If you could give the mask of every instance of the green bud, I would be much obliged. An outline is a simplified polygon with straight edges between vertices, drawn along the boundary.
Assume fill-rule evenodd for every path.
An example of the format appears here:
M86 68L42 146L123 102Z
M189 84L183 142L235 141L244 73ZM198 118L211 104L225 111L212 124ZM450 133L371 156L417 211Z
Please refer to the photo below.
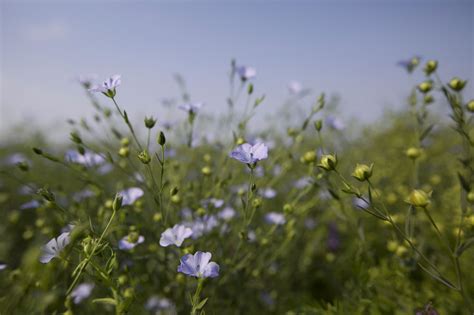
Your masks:
M253 92L254 88L252 83L251 82L248 86L248 90L247 91L250 96Z
M312 163L316 161L317 156L315 151L308 151L302 156L301 161L304 163L308 164Z
M432 81L426 81L424 82L423 82L417 86L418 90L423 93L429 93L427 92L431 91L432 87L433 86Z
M174 186L176 187L173 187L170 191L170 195L172 196L176 195L179 191L178 187Z
M34 153L38 155L42 155L43 153L43 151L41 149L37 148L34 147L33 149Z
M455 77L448 83L448 85L452 90L456 91L460 91L464 88L468 81L464 80L459 79L461 78Z
M158 143L160 146L164 146L166 142L166 139L164 134L161 130L158 137Z
M474 113L474 99L473 99L469 101L466 105L467 110L472 113Z
M152 117L145 117L144 121L146 128L151 129L154 127L157 121L157 120Z
M212 170L209 166L205 166L201 169L201 173L205 176L210 176L212 174Z
M420 157L422 153L422 150L419 148L414 147L411 147L405 151L407 157L414 160Z
M38 194L42 197L47 201L51 202L55 202L55 195L50 191L48 187L43 187L45 188L41 188L37 191L37 195Z
M130 152L129 148L127 147L121 147L119 150L118 154L122 157L128 157Z
M151 162L151 158L147 151L145 150L141 152L138 155L139 160L144 164L149 164Z
M254 208L258 208L261 207L262 203L262 199L260 198L256 198L252 200L252 205Z
M322 156L319 165L318 163L318 167L322 168L328 171L335 170L335 169L337 165L337 156L335 155L328 154Z
M27 172L29 169L29 164L27 162L23 161L21 161L16 164L18 168L22 171Z
M120 140L121 146L125 147L129 145L130 143L130 142L129 138L125 137Z
M430 75L432 73L436 71L438 65L438 61L434 60L429 60L426 64L424 69L424 73L425 71L426 75Z
M427 105L433 103L434 99L432 95L430 94L426 94L424 97L424 103Z
M322 120L318 120L314 122L314 126L317 131L320 132L322 128L323 124Z
M70 137L73 142L77 144L81 144L82 143L82 139L81 138L77 132L74 131L70 133Z
M429 193L424 192L426 191L420 190L413 190L406 201L408 203L416 207L427 207L430 203L431 192Z
M114 199L112 206L113 210L116 211L120 210L121 206L122 208L123 196L121 194L117 193Z
M356 179L360 181L365 181L369 179L372 175L373 165L373 163L369 166L365 164L357 164L352 174L352 176Z

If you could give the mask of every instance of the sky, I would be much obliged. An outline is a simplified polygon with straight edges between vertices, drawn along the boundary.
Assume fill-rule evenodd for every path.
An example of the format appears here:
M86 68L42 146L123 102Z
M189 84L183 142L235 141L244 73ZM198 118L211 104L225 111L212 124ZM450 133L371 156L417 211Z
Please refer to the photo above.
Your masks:
M439 60L441 77L446 81L452 76L474 79L474 1L399 0L355 1L29 1L0 0L0 72L1 76L0 133L4 136L10 134L16 125L38 125L56 132L68 118L88 115L93 112L85 94L77 82L77 75L95 73L102 80L113 74L121 74L123 79L116 98L132 117L141 117L146 114L161 118L164 114L160 103L163 98L178 97L178 90L172 75L179 72L185 78L193 101L206 102L204 111L211 113L224 111L229 91L228 76L230 61L234 57L238 63L255 67L258 74L254 81L256 94L265 94L267 98L262 108L263 113L272 113L288 96L287 86L289 81L296 80L316 94L322 92L341 95L340 111L342 116L368 123L380 117L386 108L398 109L405 106L405 99L412 86L423 79L422 75L410 76L396 65L397 61L418 55ZM473 87L471 83L466 90L467 97L474 98ZM176 113L177 118L185 117Z

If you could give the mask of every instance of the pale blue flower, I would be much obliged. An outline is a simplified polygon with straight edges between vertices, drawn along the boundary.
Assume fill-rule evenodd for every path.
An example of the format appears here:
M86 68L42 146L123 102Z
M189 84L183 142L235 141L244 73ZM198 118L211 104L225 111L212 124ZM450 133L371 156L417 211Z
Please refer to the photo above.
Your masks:
M225 221L228 221L235 217L236 213L236 211L231 207L226 207L221 211L219 212L217 216L221 219Z
M161 298L157 296L151 296L147 301L145 305L145 308L150 311L156 311L169 309L174 308L173 304L169 299L165 298ZM160 314L162 313L158 313L156 314Z
M20 153L15 153L10 155L4 159L5 163L9 165L14 165L22 163L32 164L31 163L24 154Z
M102 84L93 86L88 90L91 92L100 92L107 95L108 96L115 96L115 91L118 86L120 86L121 82L121 76L119 75L114 75L109 78L105 80Z
M301 93L303 89L303 88L300 82L294 81L290 81L288 85L288 89L291 95L297 95Z
M270 212L265 215L265 221L270 224L279 225L283 225L287 222L286 221L284 214L276 212Z
M185 239L190 237L193 233L192 229L183 225L176 224L171 228L166 229L161 235L161 237L159 243L162 247L166 247L170 245L174 245L178 247L180 247Z
M66 232L61 234L56 238L51 239L47 244L42 247L41 251L41 255L39 259L41 263L46 263L50 262L53 258L58 257L63 249L69 244L70 240L70 232Z
M263 160L268 158L268 148L265 144L261 143L257 143L254 145L248 144L250 143L246 143L239 146L230 153L230 157L247 164L253 164L258 161Z
M331 128L335 130L340 131L345 129L345 125L343 121L339 118L335 116L331 115L327 117L325 123Z
M28 202L23 204L20 206L20 210L32 209L37 208L41 206L41 203L37 200L32 200Z
M179 264L177 271L185 274L191 276L199 278L206 278L210 277L213 278L219 276L219 265L214 262L210 262L212 255L210 252L205 252L197 251L194 255L188 254L182 257Z
M178 108L192 114L196 114L204 104L203 102L195 102L193 103L188 103L180 105L179 106Z
M68 150L65 155L65 160L69 162L74 163L80 164L86 166L94 166L99 165L105 162L105 160L101 155L87 151L83 154L82 154L75 150Z
M8 266L6 263L0 261L0 271L6 269Z
M260 195L264 198L269 199L275 198L277 194L276 190L273 189L269 187L265 188L264 188L260 191Z
M370 204L369 204L360 198L354 197L353 199L352 197L352 202L353 206L359 209L368 209L370 206ZM365 198L366 200L368 199L366 198Z
M129 236L126 236L124 237L120 240L118 245L120 250L124 250L127 251L132 249L136 246L144 242L145 238L143 237L145 236L139 235L135 242L133 242L131 241Z
M127 205L131 205L138 199L144 195L144 191L141 188L137 187L133 187L126 189L119 192L119 194L123 197L122 204L123 206Z
M77 286L71 293L71 297L72 297L74 303L77 304L81 303L82 301L90 296L95 285L91 283L82 283Z
M246 66L237 66L236 69L237 74L239 75L242 81L246 81L255 77L256 77L256 69L252 67Z
M211 204L215 209L222 207L224 204L224 200L215 198L210 198L202 201L201 204L206 207L210 206L208 205Z

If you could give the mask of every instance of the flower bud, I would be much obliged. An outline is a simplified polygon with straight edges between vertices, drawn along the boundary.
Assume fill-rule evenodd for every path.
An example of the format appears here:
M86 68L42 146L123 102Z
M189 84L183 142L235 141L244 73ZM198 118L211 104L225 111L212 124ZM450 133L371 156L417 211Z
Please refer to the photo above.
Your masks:
M236 144L239 145L243 144L245 143L245 139L241 137L239 137L238 139L237 137Z
M423 100L426 105L430 104L434 102L434 99L432 95L431 94L427 94L425 95Z
M173 187L170 191L170 195L172 196L176 195L179 191L178 187L174 186L176 187Z
M321 131L323 124L322 120L318 120L314 122L314 126L315 128L318 132Z
M426 207L430 204L430 200L431 192L429 193L424 192L426 191L420 190L413 190L406 201L408 203L416 207Z
M158 137L158 143L160 146L164 146L166 142L166 138L163 132L161 130Z
M260 198L256 198L252 200L252 205L254 208L258 208L261 207L262 203L262 199Z
M122 195L117 193L114 199L112 206L113 210L116 211L120 210L121 206L122 208L123 197Z
M16 164L16 165L21 171L26 172L29 170L29 164L25 161L21 161Z
M469 101L466 105L467 110L472 113L474 113L474 99L473 99Z
M129 138L125 137L123 138L122 138L120 142L122 147L123 145L124 147L129 145L130 143L130 142Z
M205 176L210 176L212 174L212 170L209 166L205 166L201 169L201 173Z
M304 163L309 164L315 162L317 157L315 152L313 151L308 151L302 156L301 161Z
M149 164L151 160L151 158L147 151L145 150L141 152L138 155L139 160L144 164Z
M155 213L153 216L153 220L154 222L158 222L162 220L162 214L160 213Z
M322 156L319 165L318 163L318 167L325 169L325 170L330 171L335 169L337 165L337 157L336 155L328 154Z
M369 166L365 164L357 164L352 174L352 176L356 179L360 181L365 181L369 179L372 176L373 164L372 164Z
M40 188L37 192L37 194L38 194L42 197L47 201L51 202L55 202L55 195L48 189L50 188L45 187L44 188Z
M82 139L81 138L77 132L74 131L70 133L70 137L73 142L77 144L81 144L82 143Z
M122 157L128 157L130 152L129 148L127 147L121 147L119 150L118 154Z
M146 128L151 129L155 126L156 122L156 121L157 120L152 117L145 117L144 121Z
M470 191L467 195L467 199L470 203L474 203L474 191Z
M452 90L457 91L461 91L465 86L467 82L466 80L461 80L460 78L456 77L454 77L448 84L448 85Z
M432 88L432 82L430 81L426 81L424 82L423 82L417 86L418 90L423 93L428 93Z
M171 197L171 202L175 203L176 204L180 203L181 200L179 194L177 194Z
M405 151L407 157L413 160L415 160L421 156L422 150L418 148L414 147L411 147Z
M436 71L438 65L438 61L434 60L429 60L425 65L424 71L426 75L430 75L432 73Z
M253 92L254 88L252 83L251 82L248 86L248 90L247 91L250 96Z

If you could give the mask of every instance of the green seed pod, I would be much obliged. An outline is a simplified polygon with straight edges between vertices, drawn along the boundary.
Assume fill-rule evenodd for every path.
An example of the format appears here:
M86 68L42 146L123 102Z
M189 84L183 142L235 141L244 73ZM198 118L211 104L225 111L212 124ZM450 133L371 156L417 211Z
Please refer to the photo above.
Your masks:
M337 162L337 157L336 155L328 154L322 156L319 165L318 163L318 167L325 169L327 171L335 170L338 160Z
M158 137L158 143L160 146L164 146L166 142L166 138L163 132L161 130Z
M352 174L352 176L356 179L360 181L365 181L369 179L372 176L373 164L372 164L369 166L365 164L357 164Z

